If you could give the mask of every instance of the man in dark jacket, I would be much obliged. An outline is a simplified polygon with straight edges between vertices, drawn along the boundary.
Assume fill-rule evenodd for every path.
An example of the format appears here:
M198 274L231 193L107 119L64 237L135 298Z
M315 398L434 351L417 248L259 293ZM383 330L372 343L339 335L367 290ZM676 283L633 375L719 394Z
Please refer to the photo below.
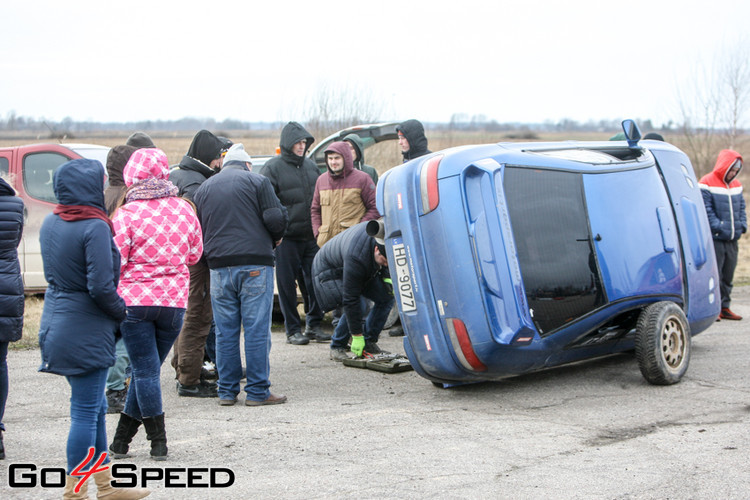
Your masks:
M314 161L306 157L306 153L315 139L299 123L289 122L282 130L280 141L280 154L266 162L261 173L268 178L278 198L288 211L289 217L289 226L282 242L276 249L276 279L280 305L284 319L288 343L299 345L308 344L311 339L326 343L331 338L321 330L320 325L323 315L314 294L311 278L312 263L318 248L313 234L311 218L311 208L316 182L320 173ZM305 284L303 292L307 294L306 328L304 334L301 331L301 322L297 307L297 295L296 284L300 271Z
M421 122L414 119L410 119L399 124L396 128L398 135L398 142L400 147L404 162L432 153L428 148L428 142L424 132L424 128Z
M187 306L182 329L174 345L174 352L171 364L175 368L177 381L177 391L180 396L195 397L217 397L215 385L200 379L201 371L204 361L206 340L210 333L213 316L211 304L209 270L204 257L198 263L190 267L190 287ZM201 130L194 137L187 153L176 168L170 172L170 181L178 187L178 194L192 201L194 195L198 188L220 168L222 163L222 153L226 143L207 130Z
M239 392L242 373L241 357L239 348L240 324L244 327L246 370L246 406L255 406L284 403L287 397L269 392L269 365L271 314L273 299L273 283L274 247L280 243L287 227L288 217L286 208L279 202L268 179L249 170L250 158L240 143L231 147L221 172L207 181L196 191L194 199L203 231L204 251L211 274L212 301L216 324L216 347L220 404L226 406L233 405Z
M731 311L730 307L734 273L738 258L738 241L743 233L747 232L747 220L742 185L737 177L742 167L742 157L734 150L721 150L712 172L702 177L700 181L700 187L712 234L720 280L721 306L720 319L739 320L743 318Z
M369 175L376 185L378 181L378 174L376 169L369 165L365 164L364 155L364 144L361 138L356 134L352 133L344 137L343 141L349 144L353 159L354 168L361 170Z
M344 313L335 329L331 344L330 356L333 360L342 361L350 356L347 343L351 335L351 352L360 357L363 353L378 354L383 352L376 343L394 302L383 238L367 235L367 222L363 222L339 234L325 244L315 257L313 268L315 292L323 310L327 311L342 306ZM363 332L363 317L362 297L373 301L374 305L367 316ZM377 220L368 223L378 225Z
M24 288L21 275L17 249L22 237L24 204L21 198L16 196L14 190L4 179L0 178L0 459L5 459L5 454L2 434L5 430L3 419L8 393L8 379L7 356L9 343L19 340L22 336L24 305Z

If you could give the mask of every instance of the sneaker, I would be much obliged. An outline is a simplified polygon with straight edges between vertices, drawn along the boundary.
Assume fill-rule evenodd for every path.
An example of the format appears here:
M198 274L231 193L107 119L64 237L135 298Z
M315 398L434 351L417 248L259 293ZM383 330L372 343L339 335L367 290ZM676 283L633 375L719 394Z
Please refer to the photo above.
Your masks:
M287 337L287 343L295 345L306 345L309 343L310 339L298 332L293 335Z
M107 414L114 414L122 412L124 409L125 401L127 394L127 386L123 390L112 390L110 389L106 391L106 394L108 406Z
M348 349L340 348L330 348L330 359L339 362L343 362L343 360L352 358L352 353Z
M364 348L364 352L374 355L381 354L391 354L390 352L382 350L377 344L378 343L371 342L373 343L366 343Z
M314 341L320 343L330 342L332 336L327 334L322 330L320 326L313 327L307 326L303 335L311 341Z
M729 320L742 320L742 316L737 315L728 308L722 308L720 313L719 318Z
M206 398L213 397L218 397L217 389L215 385L210 385L201 383L193 385L183 385L177 381L177 392L179 396L188 397Z
M270 393L269 397L263 401L259 401L248 399L246 399L245 404L247 406L260 406L269 405L282 404L287 401L287 397L284 395L277 395Z

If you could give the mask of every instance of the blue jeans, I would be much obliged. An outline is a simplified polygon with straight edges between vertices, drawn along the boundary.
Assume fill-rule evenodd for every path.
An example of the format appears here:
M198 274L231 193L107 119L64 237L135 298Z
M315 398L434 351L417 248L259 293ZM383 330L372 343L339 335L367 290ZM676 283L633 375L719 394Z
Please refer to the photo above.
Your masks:
M8 395L9 384L7 362L7 355L9 342L4 342L0 341L0 431L5 431L5 427L2 421L3 420L6 403Z
M364 312L367 306L366 302L362 298L370 299L374 303L366 317L363 333L365 338L365 343L377 343L380 334L387 319L393 304L394 299L390 288L380 278L375 278L368 283L362 293L362 297L360 300L360 306ZM347 318L344 312L335 328L330 345L331 349L347 348L350 334Z
M71 424L68 436L66 453L67 457L67 473L69 474L86 459L90 447L95 447L95 455L82 470L87 470L95 464L102 452L107 452L106 422L107 402L105 395L105 387L108 368L104 368L77 375L65 376L71 388L70 409ZM110 458L106 458L104 463L108 463Z
M258 401L262 401L268 398L270 385L269 376L270 369L269 356L271 345L270 327L273 298L273 268L269 266L245 265L210 269L211 298L216 328L216 362L219 376L218 391L220 399L233 399L240 393L240 380L242 376L242 368L239 344L241 325L244 329L244 339L246 370L246 381L245 390L247 399Z
M121 323L121 331L130 359L132 370L132 377L123 413L133 418L140 420L145 417L155 417L163 413L160 379L161 367L181 330L185 309L156 306L128 306L126 319Z
M119 391L125 389L125 384L130 366L129 358L124 341L120 336L115 345L115 355L116 357L115 364L109 368L106 386L107 390L115 390Z

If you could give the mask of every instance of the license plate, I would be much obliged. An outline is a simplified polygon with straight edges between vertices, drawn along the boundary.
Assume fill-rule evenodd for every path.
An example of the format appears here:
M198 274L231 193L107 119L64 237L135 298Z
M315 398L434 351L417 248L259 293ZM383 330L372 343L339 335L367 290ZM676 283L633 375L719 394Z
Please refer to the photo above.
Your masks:
M400 310L404 313L416 311L416 303L414 295L413 283L411 275L409 271L409 259L404 243L399 239L394 239L392 247L395 263L395 280L393 280L394 287L397 291L400 303Z

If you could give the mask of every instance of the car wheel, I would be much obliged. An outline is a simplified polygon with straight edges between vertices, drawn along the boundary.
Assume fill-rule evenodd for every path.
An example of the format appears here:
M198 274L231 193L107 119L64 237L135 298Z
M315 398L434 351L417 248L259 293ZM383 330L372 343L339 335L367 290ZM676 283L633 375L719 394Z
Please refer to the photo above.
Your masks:
M397 307L395 303L390 311L385 324L382 330L388 330L396 324L399 319L399 312Z
M683 310L675 303L667 301L651 304L642 311L639 317L636 330L635 344L636 356L641 373L649 383L657 385L668 385L678 383L687 370L691 352L691 337L688 323Z

